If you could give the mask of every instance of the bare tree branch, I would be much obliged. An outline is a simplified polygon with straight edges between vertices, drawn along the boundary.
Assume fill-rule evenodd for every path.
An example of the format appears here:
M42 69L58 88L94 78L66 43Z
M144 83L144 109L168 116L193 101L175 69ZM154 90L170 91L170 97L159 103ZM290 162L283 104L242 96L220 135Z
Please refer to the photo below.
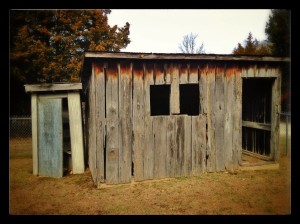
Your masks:
M186 54L205 53L204 48L204 44L202 43L200 47L197 48L196 45L197 45L197 41L196 40L198 36L198 34L196 34L190 33L189 35L185 35L183 38L182 42L180 43L178 47L181 52Z

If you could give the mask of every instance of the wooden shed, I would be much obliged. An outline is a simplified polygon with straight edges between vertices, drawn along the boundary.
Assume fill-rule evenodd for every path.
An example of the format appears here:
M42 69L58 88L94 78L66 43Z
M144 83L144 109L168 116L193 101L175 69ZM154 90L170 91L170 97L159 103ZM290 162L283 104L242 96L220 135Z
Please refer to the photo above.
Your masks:
M84 164L84 156L81 107L80 95L79 90L83 89L81 83L46 83L42 84L25 85L25 92L31 92L32 124L32 146L33 168L33 174L36 175L56 177L62 177L64 174L64 170L72 169L73 174L83 173L85 169Z
M204 172L214 172L238 169L241 161L242 152L258 156L263 159L277 161L279 156L279 127L281 72L281 68L290 59L277 57L218 55L130 53L95 52L86 52L82 74L86 104L86 120L87 146L89 157L89 166L95 184L114 184L170 177L200 175Z

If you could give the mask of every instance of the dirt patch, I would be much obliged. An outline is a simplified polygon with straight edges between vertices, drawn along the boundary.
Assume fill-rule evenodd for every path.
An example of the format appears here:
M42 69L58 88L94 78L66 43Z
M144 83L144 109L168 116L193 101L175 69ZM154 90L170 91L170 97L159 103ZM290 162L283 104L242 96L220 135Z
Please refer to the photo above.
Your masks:
M206 173L197 177L172 178L163 180L121 185L104 188L98 188L94 187L91 176L88 170L83 174L77 175L70 175L60 178L36 177L32 173L31 147L16 147L11 143L10 148L10 214L290 214L291 208L290 179L290 159L286 157L281 157L279 163L279 169L269 170L238 171L233 173L228 172L214 173Z

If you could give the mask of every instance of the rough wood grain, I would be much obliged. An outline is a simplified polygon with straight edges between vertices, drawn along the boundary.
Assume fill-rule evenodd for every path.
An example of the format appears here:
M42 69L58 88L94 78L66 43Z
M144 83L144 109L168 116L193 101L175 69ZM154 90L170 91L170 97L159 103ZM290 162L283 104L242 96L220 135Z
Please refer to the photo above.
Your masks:
M39 175L43 176L58 177L63 177L63 147L62 124L62 99L48 99L44 97L39 97L38 108L38 147L39 151L38 156L39 156L38 160L39 162L38 167Z
M118 74L119 80L119 125L120 123L119 132L119 183L127 183L131 182L132 172L131 173L132 161L132 119L131 121L132 113L132 68L130 63L124 63L119 64L119 76Z
M32 151L33 169L33 175L38 175L38 127L37 118L38 120L37 113L37 106L38 98L37 94L32 94L31 97L31 108L32 126Z
M216 70L216 74L215 99L214 105L215 119L215 137L216 143L215 147L216 153L216 171L224 171L225 167L224 150L224 101L224 65L219 64Z
M68 105L69 117L70 133L71 141L72 163L72 170L73 174L77 174L84 173L85 168L84 165L84 158L83 141L82 120L81 109L80 96L79 92L69 92L68 95Z
M176 138L175 125L176 116L171 116L167 117L167 140L167 161L166 159L167 165L167 176L169 177L173 177L175 176L176 164Z
M198 83L199 81L199 77L198 64L194 63L190 63L189 66L189 78L188 82L191 83Z
M162 63L155 63L154 74L155 85L160 85L165 84L165 77L164 64Z
M273 73L272 75L276 75L278 76L274 81L272 87L272 91L271 112L271 151L270 156L273 160L278 161L280 153L279 150L279 132L280 116L281 106L280 108L281 103L280 99L281 93L281 77L279 68L274 68Z
M97 174L97 170L96 163L97 165L96 158L96 114L95 93L95 78L94 69L92 69L92 73L89 80L88 91L89 101L88 122L88 146L89 164L89 168L91 172L93 181L96 185L98 185Z
M133 65L133 130L134 138L133 142L134 160L134 177L135 181L140 181L144 179L144 145L145 141L144 136L144 94L143 75L144 77L143 65L137 63Z
M215 66L211 65L208 65L207 70L207 140L207 151L206 155L207 161L207 172L213 172L216 170L216 166L215 135L215 115L214 111L215 97Z
M119 110L118 105L119 100L118 97L118 71L116 63L109 63L106 76L107 77L106 86L106 101L107 131L107 137L106 160L106 184L119 184L119 136L118 138L119 132L119 128L118 115Z
M179 114L180 112L180 105L179 86L179 72L178 65L176 64L170 64L169 70L172 77L171 85L170 102L170 113L173 114Z
M92 68L94 72L95 82L95 114L96 136L96 144L95 155L96 159L97 179L98 186L101 183L105 182L105 178L104 180L105 175L104 170L105 170L104 163L105 165L104 158L105 154L104 156L105 140L105 125L106 121L105 116L105 81L104 64L102 63L93 63Z
M192 135L191 130L192 132L191 116L185 116L184 119L184 126L185 131L184 136L184 175L187 176L191 175L192 171Z
M255 122L247 121L242 121L242 126L253 128L258 129L270 131L271 129L271 125L269 124Z
M199 105L200 107L200 111L199 109L200 114L207 114L207 66L205 65L201 65L203 66L199 66L200 73L199 76L199 87L200 95L199 99L200 101ZM191 65L190 71L193 71L193 66Z
M192 175L198 175L204 172L205 172L206 168L206 116L204 115L201 115L197 116L193 116L192 119Z
M232 65L228 65L226 69L226 73L224 81L225 81L224 86L224 101L225 105L224 112L225 119L224 120L224 151L225 169L230 170L234 169L233 168L233 160L232 156L233 150L233 113L235 112L231 111L235 108L234 99L234 77L235 73L234 69Z
M153 64L151 63L152 64L147 63L145 66L144 85L144 90L143 88L144 94L144 123L145 127L144 132L145 139L144 146L144 178L145 180L149 179L153 179L154 163L154 157L153 140L152 119L151 115L150 94L150 84L153 83Z
M167 165L166 161L167 155L167 144L166 129L167 117L165 116L157 116L153 117L153 126L154 156L154 178L163 178L167 177Z
M234 81L235 81L234 86L234 98L235 110L232 112L234 113L233 120L233 169L237 169L239 166L240 161L241 163L242 142L242 83L241 70L240 66L235 68L235 72Z
M188 78L189 65L185 63L181 63L183 64L179 64L179 82L180 84L184 84L188 83L189 77Z
M176 162L175 177L184 176L184 149L185 141L184 143L185 131L185 123L184 116L179 115L181 116L175 116L175 120L176 128L175 126L176 133L175 131L176 137Z
M25 91L28 92L37 92L44 91L42 92L49 91L66 90L78 90L82 89L82 83L70 83L58 84L48 83L46 84L41 84L25 85Z

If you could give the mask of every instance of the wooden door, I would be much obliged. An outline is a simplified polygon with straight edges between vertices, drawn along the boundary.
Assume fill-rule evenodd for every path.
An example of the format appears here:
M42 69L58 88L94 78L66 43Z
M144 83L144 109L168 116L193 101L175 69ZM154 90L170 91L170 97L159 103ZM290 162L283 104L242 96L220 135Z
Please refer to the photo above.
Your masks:
M52 99L40 97L38 104L38 159L39 157L38 164L39 175L45 176L56 177L63 177L63 147L62 124L62 99Z

